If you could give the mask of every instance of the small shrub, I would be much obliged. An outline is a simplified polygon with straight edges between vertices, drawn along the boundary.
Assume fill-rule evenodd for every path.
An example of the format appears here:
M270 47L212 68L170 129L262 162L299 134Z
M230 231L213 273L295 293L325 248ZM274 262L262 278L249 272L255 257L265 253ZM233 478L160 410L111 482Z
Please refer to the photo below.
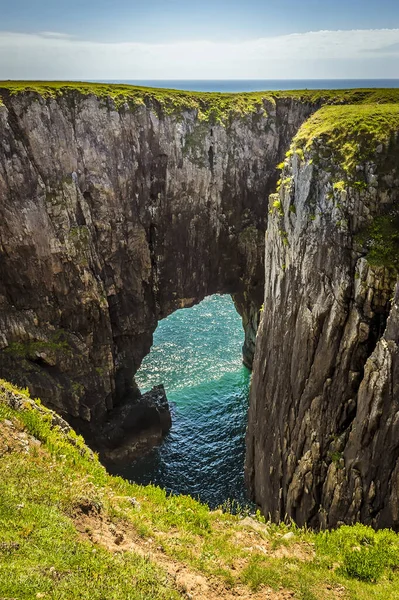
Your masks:
M316 541L316 550L318 555L329 557L331 569L335 564L339 563L339 571L346 576L368 582L375 582L379 580L384 572L390 569L396 569L399 565L399 535L390 530L375 531L370 527L359 524L352 526L344 526L336 530L318 534Z
M385 567L384 553L380 547L364 546L362 547L357 547L345 553L343 563L341 570L350 577L369 582L378 580L381 576Z
M357 241L368 249L367 260L370 265L378 267L387 267L399 271L399 215L394 214L388 215L376 217L370 225L357 235Z
M338 181L333 184L333 189L336 191L341 192L345 190L346 189L346 185L345 181Z

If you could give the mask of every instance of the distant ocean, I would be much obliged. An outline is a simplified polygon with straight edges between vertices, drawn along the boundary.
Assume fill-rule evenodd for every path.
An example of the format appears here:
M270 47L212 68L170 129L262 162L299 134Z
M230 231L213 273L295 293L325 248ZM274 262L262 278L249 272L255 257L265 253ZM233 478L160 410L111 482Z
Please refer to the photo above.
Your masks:
M290 90L319 89L342 89L365 88L399 88L399 79L311 79L307 80L303 79L298 80L290 79L285 80L100 80L97 82L108 83L119 83L149 87L165 88L192 91L215 92L242 92L265 91Z

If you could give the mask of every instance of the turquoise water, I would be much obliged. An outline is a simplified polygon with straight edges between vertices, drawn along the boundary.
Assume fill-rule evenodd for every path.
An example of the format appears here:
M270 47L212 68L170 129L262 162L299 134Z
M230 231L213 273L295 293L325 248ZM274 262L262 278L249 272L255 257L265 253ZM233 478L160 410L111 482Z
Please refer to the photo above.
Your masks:
M243 472L245 446L244 441L247 413L250 372L242 365L242 354L241 349L244 335L240 318L230 297L216 295L207 298L200 304L188 309L179 310L166 319L160 322L155 333L151 353L146 357L136 378L141 390L145 391L163 382L171 406L173 423L172 428L162 445L124 470L122 475L139 483L154 483L172 492L188 494L199 498L213 507L220 505L229 497L242 503L246 501Z

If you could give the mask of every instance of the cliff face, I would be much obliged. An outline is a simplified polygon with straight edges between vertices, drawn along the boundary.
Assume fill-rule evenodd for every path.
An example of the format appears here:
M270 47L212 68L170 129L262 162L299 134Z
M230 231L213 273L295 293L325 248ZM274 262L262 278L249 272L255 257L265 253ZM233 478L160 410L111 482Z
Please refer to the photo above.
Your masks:
M59 94L55 85L46 94L0 88L0 376L25 387L93 439L113 440L108 450L115 456L128 456L133 438L146 428L156 440L170 426L163 391L157 389L148 401L140 399L133 377L150 348L157 321L180 307L189 306L216 292L232 294L245 328L244 361L251 366L260 307L262 316L256 347L248 426L246 478L253 498L275 521L291 515L297 522L326 527L356 520L399 527L398 289L395 293L399 260L398 235L399 156L398 150L399 104L326 107L307 120L325 100L308 94L238 99L234 110L227 109L230 97L196 99L184 94L147 97L137 90L128 98L77 90L69 85ZM373 92L343 92L334 102L379 100ZM302 124L284 164L278 193L270 195L276 188L276 167ZM385 100L398 101L390 90Z
M257 341L248 425L246 477L253 497L274 520L292 517L297 523L325 527L359 520L377 526L399 527L399 353L398 287L399 249L398 205L399 195L399 154L397 118L383 123L381 132L369 132L363 123L359 136L348 128L344 146L339 138L341 127L348 127L339 111L334 117L333 109L321 109L325 112L318 121L316 114L298 135L284 164L279 192L270 197L270 215L266 238L266 270L264 307ZM375 123L382 118L378 108L364 116L365 122Z
M301 123L314 111L314 104L287 99L266 100L248 114L237 115L222 125L201 119L198 110L188 108L171 115L155 101L132 107L128 102L116 104L112 99L82 94L73 89L50 98L31 92L12 94L3 89L0 107L0 372L3 377L23 386L80 427L90 422L94 428L126 397L137 394L133 377L150 348L157 321L178 308L191 305L216 292L232 294L243 319L246 335L244 358L249 365L252 361L259 310L263 300L264 271L263 240L267 216L267 199L277 180L275 167Z

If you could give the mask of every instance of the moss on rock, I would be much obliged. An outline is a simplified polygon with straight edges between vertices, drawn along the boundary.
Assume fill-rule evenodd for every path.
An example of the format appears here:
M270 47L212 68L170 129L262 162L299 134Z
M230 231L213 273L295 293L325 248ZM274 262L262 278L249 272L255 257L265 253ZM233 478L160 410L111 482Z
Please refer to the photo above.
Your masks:
M399 214L395 213L383 215L374 218L371 224L358 234L357 241L368 250L367 257L367 261L371 266L380 267L385 267L399 273Z
M322 108L303 124L293 141L293 147L308 151L316 144L323 145L323 153L330 151L334 161L339 165L349 178L354 178L356 174L356 167L360 164L375 157L376 153L383 150L383 145L388 145L392 136L396 136L399 131L399 104L372 104L337 106L326 106Z

